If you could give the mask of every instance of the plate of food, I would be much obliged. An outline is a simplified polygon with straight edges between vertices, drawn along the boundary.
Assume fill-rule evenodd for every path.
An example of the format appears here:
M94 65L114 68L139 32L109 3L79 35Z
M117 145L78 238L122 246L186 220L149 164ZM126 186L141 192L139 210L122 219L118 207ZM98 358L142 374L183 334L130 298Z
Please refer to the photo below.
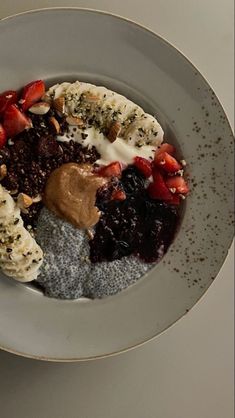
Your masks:
M66 361L86 360L115 354L137 346L160 334L190 310L213 282L223 263L233 238L233 135L224 111L215 94L203 77L181 53L159 36L135 23L120 17L97 11L73 8L53 8L20 14L1 20L0 27L1 81L0 86L0 347L17 354L45 360Z

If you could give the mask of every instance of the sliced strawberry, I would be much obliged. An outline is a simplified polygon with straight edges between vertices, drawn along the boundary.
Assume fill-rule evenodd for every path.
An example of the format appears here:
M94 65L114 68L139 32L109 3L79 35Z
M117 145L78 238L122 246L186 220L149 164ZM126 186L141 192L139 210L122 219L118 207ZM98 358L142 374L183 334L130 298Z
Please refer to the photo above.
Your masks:
M24 87L21 99L22 106L22 110L25 111L28 109L35 103L41 99L45 92L45 83L41 80L31 82Z
M170 154L166 152L162 152L162 153L156 155L155 158L155 164L156 166L161 168L165 171L169 173L174 173L180 170L182 167L175 158L170 155Z
M173 198L173 196L166 185L162 175L161 174L161 173L156 170L154 172L154 182L149 185L147 190L151 198L166 201L171 201Z
M154 165L152 167L152 172L153 180L155 183L155 179L157 183L159 180L159 175L160 173L158 168ZM162 175L161 173L161 175L164 182L164 179Z
M122 201L126 199L126 195L124 191L122 190L117 190L113 192L112 195L111 200L115 200Z
M166 152L171 155L174 155L175 151L175 147L172 145L167 143L163 143L160 147L160 148L156 150L156 155L158 155L162 153L162 152Z
M166 184L169 189L174 189L176 190L175 193L182 194L186 194L189 192L189 188L184 178L180 176L174 176L166 179Z
M8 90L10 91L6 91L1 94L0 95L0 114L3 114L8 106L17 102L17 93L16 91Z
M169 202L169 204L178 206L179 205L181 200L178 194L172 194L172 198Z
M134 159L134 164L143 175L145 178L149 178L152 174L152 170L151 163L150 161L144 158L136 156Z
M0 124L0 149L3 148L4 145L6 144L7 138L6 132L2 124Z
M121 164L117 161L115 162L113 162L106 166L101 167L98 171L98 173L100 176L107 177L118 177L121 175L122 169Z
M4 114L4 118L3 125L6 131L7 137L13 137L26 129L28 129L32 127L32 123L30 119L23 113L20 110L17 106L17 105L13 104L13 105L8 106Z

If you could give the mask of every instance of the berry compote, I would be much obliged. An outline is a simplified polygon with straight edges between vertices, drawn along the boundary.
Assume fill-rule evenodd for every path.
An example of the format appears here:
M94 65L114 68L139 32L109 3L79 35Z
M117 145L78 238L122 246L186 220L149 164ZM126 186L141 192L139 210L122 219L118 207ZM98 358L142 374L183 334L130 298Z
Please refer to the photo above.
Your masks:
M159 261L167 250L174 237L179 219L178 209L174 206L160 201L151 199L146 192L146 181L139 171L133 166L129 166L122 174L119 185L126 193L126 199L122 201L111 200L107 198L108 195L107 190L100 190L97 196L97 205L102 212L102 216L95 228L94 238L90 242L90 258L92 262L110 261L124 257L132 254L137 256L146 262L155 262ZM115 187L115 184L110 186Z

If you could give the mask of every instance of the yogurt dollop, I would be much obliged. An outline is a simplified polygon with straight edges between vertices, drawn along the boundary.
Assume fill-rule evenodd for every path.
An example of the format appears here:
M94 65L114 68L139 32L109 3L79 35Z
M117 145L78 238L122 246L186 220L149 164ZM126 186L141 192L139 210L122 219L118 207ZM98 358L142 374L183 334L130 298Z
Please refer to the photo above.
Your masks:
M78 143L82 144L82 146L90 148L94 146L100 155L101 157L97 162L97 164L108 164L114 161L118 161L127 164L132 164L135 156L140 156L149 159L153 158L155 152L157 148L152 145L143 145L140 147L138 147L118 136L115 141L111 143L104 134L94 127L89 127L84 130L77 128L70 126L67 134L61 136L57 136L57 140L63 142L68 142L72 140Z
M71 139L87 147L94 146L101 156L100 160L97 161L98 164L107 164L117 160L125 164L133 163L133 159L137 156L151 159L154 155L156 148L160 146L163 141L164 132L161 126L155 117L147 113L139 106L127 98L113 91L102 86L98 86L88 83L77 81L73 83L66 82L52 86L46 93L45 98L56 110L61 115L78 119L81 123L74 123L78 127L70 126L66 135L58 136L58 141L67 141ZM119 127L114 139L110 133L116 123Z

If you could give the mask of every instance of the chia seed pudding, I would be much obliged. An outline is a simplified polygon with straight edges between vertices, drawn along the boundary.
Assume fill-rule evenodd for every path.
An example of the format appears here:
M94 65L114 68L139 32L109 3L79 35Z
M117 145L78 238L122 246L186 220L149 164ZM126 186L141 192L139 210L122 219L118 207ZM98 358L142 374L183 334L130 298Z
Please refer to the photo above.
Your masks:
M28 237L28 245L42 252L43 256L37 269L28 262L26 271L33 272L32 278L28 272L25 280L22 274L15 274L21 281L34 280L47 296L61 299L100 298L113 295L133 284L161 260L174 238L179 222L180 207L189 190L184 174L185 163L176 160L174 146L163 142L163 131L157 120L126 98L105 88L79 82L57 84L46 91L44 81L38 80L24 87L20 97L17 92L10 91L0 94L0 187L8 205L22 227L31 232L32 243ZM11 266L10 254L4 255L5 241L11 239L13 224L4 207L3 200L0 204L0 220L6 226L4 230L5 237L0 242L0 267L5 273L17 271L17 261ZM22 273L26 244L21 243L12 253L20 264ZM11 247L5 250L10 253Z

